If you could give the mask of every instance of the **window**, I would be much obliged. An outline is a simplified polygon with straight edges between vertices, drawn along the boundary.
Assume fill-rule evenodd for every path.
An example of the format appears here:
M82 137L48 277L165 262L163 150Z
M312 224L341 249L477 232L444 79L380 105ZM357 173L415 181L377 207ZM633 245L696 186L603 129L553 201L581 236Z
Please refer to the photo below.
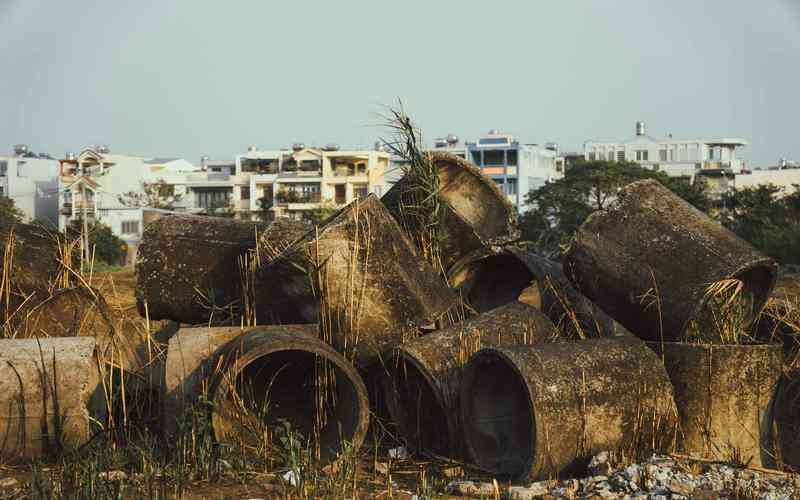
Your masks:
M8 164L7 161L0 161L0 176L6 176L7 174L7 168Z
M354 198L358 198L362 200L368 196L368 189L367 185L363 184L365 185L354 185L353 190L353 194Z
M617 151L617 161L620 162L624 162L625 160L625 151L623 150L619 150L621 151Z
M516 150L508 150L507 153L507 165L512 166L516 166L518 163L518 151Z
M511 178L510 178L506 180L506 193L510 195L516 195L517 193L517 179Z
M636 153L636 160L639 161L648 161L648 151L646 150L637 150Z
M596 160L596 156L595 152L590 152L588 156L589 161L593 161Z
M213 167L211 168L212 172L215 172L220 173L222 171L221 167Z
M250 187L248 186L242 186L240 190L241 200L250 200Z
M122 234L139 234L139 221L122 221Z
M666 149L662 149L660 150L659 151L659 160L662 161L667 161L667 151Z
M0 186L0 197L3 197L4 195L4 186Z
M613 150L609 150L607 156L608 161L613 162L614 160L614 152Z
M472 162L476 165L480 166L482 164L481 157L481 152L479 151L471 151Z
M484 152L484 166L499 166L505 164L505 150L488 150Z
M215 208L219 208L228 206L231 195L231 189L197 188L195 190L196 194L197 206L204 209Z

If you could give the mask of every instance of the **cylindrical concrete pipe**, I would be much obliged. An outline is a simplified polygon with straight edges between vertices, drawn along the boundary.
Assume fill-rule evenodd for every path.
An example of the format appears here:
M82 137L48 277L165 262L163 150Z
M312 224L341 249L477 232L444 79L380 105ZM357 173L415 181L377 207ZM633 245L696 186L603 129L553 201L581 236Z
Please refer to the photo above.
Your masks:
M800 473L800 366L790 370L782 376L778 385L773 406L773 414L775 425L775 447L776 451L775 464L784 466L793 472Z
M429 157L437 169L439 180L438 198L442 204L441 223L439 227L443 234L441 254L444 269L448 270L462 259L471 260L518 238L517 213L505 195L491 179L472 163L447 152L432 152ZM382 201L401 226L414 237L421 230L419 214L412 208L418 204L417 198L428 195L421 192L408 177L404 177L383 196Z
M535 288L536 304L568 338L587 338L620 335L622 328L598 307L575 289L564 274L560 264L528 251L509 246L497 253L464 263L451 270L450 284L458 289L469 305L478 312L485 312L501 305L522 299L523 294L530 286Z
M428 263L418 255L411 241L375 195L352 203L310 233L297 240L278 257L258 270L258 282L269 284L258 289L258 300L285 323L320 323L333 346L362 369L366 369L403 341L417 336L420 328L444 319L458 304L456 296Z
M241 262L252 251L264 249L264 258L268 259L311 228L307 224L297 221L282 221L271 224L214 217L182 215L168 215L146 225L137 254L136 271L137 281L136 296L140 314L154 320L167 319L189 324L223 323L233 321L241 314L243 290L241 275ZM266 313L256 310L257 320L267 321ZM269 234L267 241L261 238L262 234Z
M217 441L223 444L252 442L263 437L265 428L271 432L284 420L305 439L313 440L319 445L321 461L331 461L341 453L345 441L357 448L362 444L369 422L369 404L367 391L359 374L349 362L318 338L316 325L275 325L242 330L237 328L184 328L170 339L166 368L165 419L167 435L175 433L177 420L202 397L213 403L212 424ZM315 439L315 429L320 432Z
M499 477L537 480L581 473L591 457L599 451L620 451L626 458L635 459L671 445L675 424L675 405L669 378L653 352L641 341L631 336L539 345L490 348L477 352L466 366L462 379L460 404L466 447L470 456L479 467Z
M690 320L697 319L707 302L706 297L709 286L727 279L740 279L744 285L743 297L751 298L751 307L745 312L744 327L753 320L764 304L775 283L777 267L775 262L654 180L642 180L627 185L618 192L616 201L607 209L595 212L581 225L565 257L564 270L579 290L632 333L646 340L659 341L682 341Z
M758 466L774 467L772 402L781 373L783 358L780 345L723 345L647 342L662 360L673 386L680 424L677 440L678 449L690 455Z
M459 416L459 392L461 384L462 369L472 354L485 347L494 346L529 345L555 340L558 334L552 322L533 306L514 302L446 328L406 342L397 348L385 382L387 403L391 417L412 449L429 451L442 456L457 457L463 453L463 433Z
M95 339L90 337L72 338L0 339L0 452L4 461L35 459L51 453L75 449L88 442L99 429L98 424L105 424L107 412L106 396L101 379L99 364L95 356Z

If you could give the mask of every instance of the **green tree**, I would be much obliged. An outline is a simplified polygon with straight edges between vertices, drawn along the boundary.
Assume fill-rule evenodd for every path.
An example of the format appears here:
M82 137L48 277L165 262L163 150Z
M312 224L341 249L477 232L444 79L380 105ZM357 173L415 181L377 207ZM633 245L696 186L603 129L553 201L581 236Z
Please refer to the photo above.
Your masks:
M172 210L175 204L181 201L182 195L175 193L174 185L168 183L162 179L157 180L159 181L141 183L142 188L138 191L130 191L118 196L119 202L125 206L130 207L147 207L168 210Z
M318 224L328 218L332 215L338 212L338 209L332 206L323 205L318 207L311 210L306 213L306 219L313 224Z
M724 225L763 252L784 264L800 265L800 191L796 185L794 193L787 194L783 188L769 184L733 191L724 195L722 205L725 209L721 212L721 218Z
M568 242L577 229L593 211L605 209L614 200L619 189L632 182L644 179L655 179L700 210L707 211L712 204L702 183L690 184L688 179L680 178L672 178L663 173L643 168L636 163L626 162L588 161L576 164L569 170L564 178L530 191L526 196L526 203L533 208L521 216L520 225L523 239L533 242L538 250L549 257L554 257L558 255L562 246Z
M17 208L13 199L5 196L0 196L0 223L17 223L22 222L23 216L24 215L21 210Z
M115 235L110 228L104 224L97 222L93 222L88 225L88 235L90 255L93 249L95 259L110 265L119 265L124 263L128 250L126 242ZM70 238L79 238L82 230L82 221L77 220L72 222L68 229L67 233Z

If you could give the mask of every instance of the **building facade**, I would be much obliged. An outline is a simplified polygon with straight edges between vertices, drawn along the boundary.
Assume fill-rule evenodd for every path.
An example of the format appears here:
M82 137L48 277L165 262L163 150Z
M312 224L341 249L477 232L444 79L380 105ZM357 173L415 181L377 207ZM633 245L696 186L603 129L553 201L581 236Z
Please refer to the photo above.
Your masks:
M617 142L601 141L587 141L584 145L584 158L589 161L600 160L618 162L626 161L639 163L643 167L665 172L668 176L691 177L701 171L718 171L723 173L736 175L747 169L745 162L737 156L737 150L747 145L747 141L739 138L713 138L675 139L671 137L657 139L646 135L644 122L636 122L636 134L632 139Z
M26 145L16 145L14 156L0 156L0 196L12 199L16 207L22 212L24 221L29 222L36 221L55 228L58 224L58 169L59 165L56 160L28 153Z

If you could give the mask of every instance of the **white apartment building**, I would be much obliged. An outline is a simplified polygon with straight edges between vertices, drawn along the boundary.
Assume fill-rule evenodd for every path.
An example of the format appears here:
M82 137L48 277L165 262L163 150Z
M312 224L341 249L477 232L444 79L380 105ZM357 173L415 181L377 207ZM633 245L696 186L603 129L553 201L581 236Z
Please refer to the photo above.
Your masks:
M58 162L58 228L64 232L71 223L85 219L89 222L100 222L110 227L115 234L125 241L128 247L128 261L132 262L135 258L145 223L151 218L167 211L151 207L143 200L138 201L126 195L130 193L143 193L144 184L163 181L170 193L164 193L165 202L172 198L182 198L175 203L175 210L188 210L185 199L187 178L199 169L186 160L179 158L146 158L127 155L111 154L105 146L85 149L77 156L69 154Z
M636 162L644 167L662 171L671 176L693 176L703 170L724 172L728 174L738 174L746 169L745 161L737 157L737 149L748 145L746 140L739 138L712 138L678 139L671 137L657 139L646 135L644 122L636 122L636 136L626 141L587 141L584 145L584 156L586 160L625 161Z
M0 156L0 196L8 197L14 201L15 205L22 213L25 222L37 221L54 227L58 226L58 177L59 163L55 160L31 154L26 145L17 145L13 156Z

